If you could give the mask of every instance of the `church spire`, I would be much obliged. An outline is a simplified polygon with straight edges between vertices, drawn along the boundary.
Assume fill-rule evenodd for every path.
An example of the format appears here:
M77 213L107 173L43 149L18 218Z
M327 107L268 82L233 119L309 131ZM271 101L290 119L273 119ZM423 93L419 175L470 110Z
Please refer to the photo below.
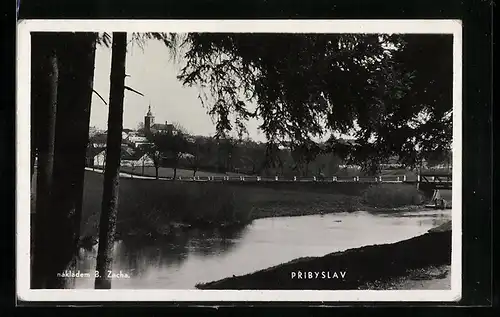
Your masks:
M151 107L150 103L149 105L147 115L148 116L152 116Z

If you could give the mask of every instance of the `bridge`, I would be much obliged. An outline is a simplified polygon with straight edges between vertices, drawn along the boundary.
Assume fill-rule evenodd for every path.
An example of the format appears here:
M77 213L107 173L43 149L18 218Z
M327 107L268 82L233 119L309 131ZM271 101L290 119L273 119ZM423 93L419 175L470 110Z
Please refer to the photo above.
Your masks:
M274 183L279 182L326 183L400 183L416 185L418 189L427 192L440 189L444 190L452 188L452 173L420 173L417 178L410 179L405 175L388 175L368 177L369 176L352 176L308 177L286 177L280 176L268 177L241 175L197 176L192 177L180 176L176 177L176 180L190 182L258 182L263 183L270 182ZM121 172L119 176L127 178L156 179L151 175L142 175L139 173ZM92 168L86 167L86 170L103 173L102 168ZM160 177L161 180L172 180L172 177Z
M417 176L417 189L424 191L429 191L442 189L445 190L452 190L452 172L449 173L422 173Z

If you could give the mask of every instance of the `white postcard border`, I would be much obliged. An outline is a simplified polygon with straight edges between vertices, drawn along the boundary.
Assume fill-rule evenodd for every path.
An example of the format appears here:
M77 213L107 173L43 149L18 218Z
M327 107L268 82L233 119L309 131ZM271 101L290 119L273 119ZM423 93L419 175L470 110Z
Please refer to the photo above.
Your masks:
M285 302L392 302L396 301L423 302L448 302L460 299L462 292L462 40L462 22L457 20L201 20L21 20L18 24L17 67L16 169L16 227L16 271L18 299L26 301L112 301L215 302L251 301L264 302L280 301ZM30 94L31 52L30 35L31 31L78 32L110 32L114 31L137 32L229 32L234 33L253 32L276 33L402 33L425 34L454 34L453 51L453 134L452 241L451 290L384 290L376 291L366 290L324 291L300 290L143 290L30 290L30 105Z

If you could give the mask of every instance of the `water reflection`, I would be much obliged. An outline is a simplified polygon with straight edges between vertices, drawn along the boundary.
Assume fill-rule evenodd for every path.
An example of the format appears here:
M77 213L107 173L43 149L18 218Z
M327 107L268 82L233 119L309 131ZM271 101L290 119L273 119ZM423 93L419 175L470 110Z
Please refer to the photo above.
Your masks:
M241 239L241 237L247 229L244 227L217 229L194 229L186 231L180 231L175 234L156 239L132 237L126 237L121 240L116 242L114 246L113 270L117 272L121 270L129 275L134 279L140 279L148 276L153 271L160 271L165 269L169 271L176 271L180 269L185 261L191 256L215 257L231 250ZM94 270L97 256L97 246L90 251L81 251L81 257L77 268L82 271L92 272ZM76 286L80 288L85 288L90 285L90 281L80 281ZM126 284L126 281L120 281L119 284Z
M391 243L410 238L424 233L431 228L438 226L450 219L451 213L447 211L425 211L396 214L372 214L365 212L343 213L312 216L268 218L256 220L245 228L235 228L220 230L204 230L196 229L178 232L173 235L154 240L150 239L128 238L116 243L114 250L114 260L113 269L116 273L121 270L130 275L130 279L113 280L112 288L145 289L191 289L199 282L206 282L231 276L245 274L305 256L321 256L329 253L372 244ZM93 272L95 267L96 249L84 253L77 269ZM93 288L93 280L78 279L76 288Z

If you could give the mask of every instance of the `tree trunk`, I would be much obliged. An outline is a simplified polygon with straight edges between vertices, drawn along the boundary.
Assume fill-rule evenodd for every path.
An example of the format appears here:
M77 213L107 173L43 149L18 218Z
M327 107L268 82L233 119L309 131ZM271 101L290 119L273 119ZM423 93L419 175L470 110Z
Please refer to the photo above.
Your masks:
M174 182L176 179L177 169L177 165L176 162L173 168L174 172L173 177Z
M95 281L95 289L111 289L111 279L108 278L107 272L112 269L112 255L115 237L119 187L119 176L121 149L121 137L123 126L123 111L124 91L126 51L127 34L123 32L113 32L113 38L110 83L110 93L108 123L108 133L106 153L107 161L104 176L104 180L102 202L99 231L99 242L96 269L100 274Z
M46 288L51 268L51 255L56 248L51 243L49 233L53 231L51 200L53 181L53 174L57 100L58 78L58 69L56 53L51 41L54 38L49 35L33 34L32 40L33 48L38 54L38 63L39 69L33 69L32 89L36 91L31 100L37 116L36 121L41 123L37 126L38 130L36 134L39 153L37 172L36 207L34 236L33 267L31 277L31 287L35 289Z
M157 166L155 166L155 174L157 181L159 178L159 167Z
M53 204L50 238L53 246L57 245L56 251L51 258L51 270L47 288L67 288L74 279L62 278L57 278L57 273L73 269L76 264L76 255L80 226L85 165L88 140L88 131L94 72L96 33L57 33L59 39L57 48L59 63L59 76L57 117L54 168L54 191L52 196Z

